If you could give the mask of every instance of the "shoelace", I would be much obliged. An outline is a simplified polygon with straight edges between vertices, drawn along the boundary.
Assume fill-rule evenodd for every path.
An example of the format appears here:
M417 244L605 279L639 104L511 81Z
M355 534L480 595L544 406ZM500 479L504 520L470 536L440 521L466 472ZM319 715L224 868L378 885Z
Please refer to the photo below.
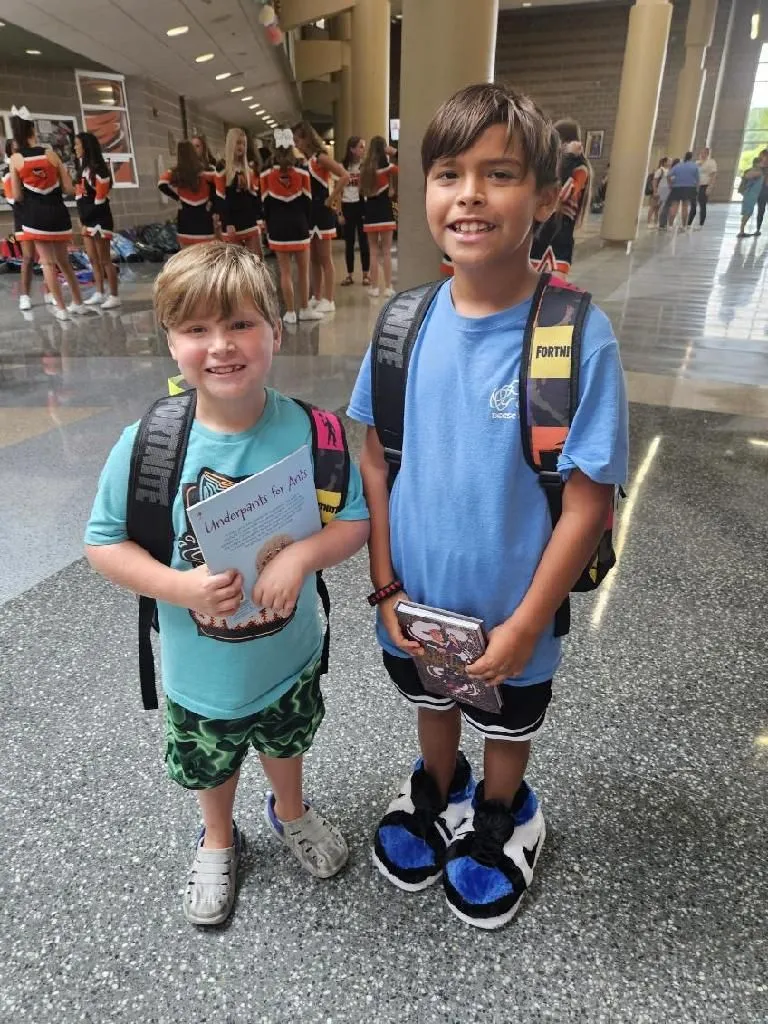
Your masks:
M443 807L437 787L430 775L426 771L422 770L415 773L412 778L411 789L411 799L415 808L413 816L413 832L422 838L426 838L427 834L434 824Z
M504 846L514 831L514 819L510 811L500 802L489 801L476 811L474 819L474 834L471 855L473 859L488 867L495 867L501 859Z

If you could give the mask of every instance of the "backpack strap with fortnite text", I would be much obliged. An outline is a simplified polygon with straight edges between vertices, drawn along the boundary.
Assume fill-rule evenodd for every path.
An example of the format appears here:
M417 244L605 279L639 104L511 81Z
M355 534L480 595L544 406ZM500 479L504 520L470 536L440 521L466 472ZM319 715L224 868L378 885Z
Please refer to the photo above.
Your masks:
M401 463L403 444L405 401L409 361L420 327L443 281L418 286L399 293L387 302L380 313L373 332L371 359L371 389L374 424L389 468L388 486L391 491Z
M131 456L126 520L128 537L165 565L170 565L174 538L172 515L173 502L178 491L183 461L195 412L196 391L190 390L171 397L164 397L156 401L140 421ZM143 707L148 710L157 708L156 677L151 641L151 629L156 620L156 601L143 595L139 599L139 669Z
M526 461L535 472L547 498L553 530L562 514L563 481L557 465L579 402L580 351L584 325L591 301L591 295L558 278L542 275L533 299L524 337L519 386L521 439ZM579 591L595 589L615 563L612 541L613 503L606 528L597 550L572 590ZM565 635L570 629L570 604L566 598L555 617L555 636Z
M168 381L172 394L156 401L141 420L132 450L127 503L127 535L164 565L171 565L174 537L172 515L173 503L179 488L182 469L196 406L195 389L184 390L185 384L179 377ZM351 466L344 426L336 414L293 399L305 412L310 422L315 486L322 525L327 525L346 504ZM151 628L157 628L155 599L139 596L139 668L143 706L147 711L157 708L156 676L151 641ZM321 573L317 573L317 587L327 622L321 661L321 675L328 672L330 642L330 597Z

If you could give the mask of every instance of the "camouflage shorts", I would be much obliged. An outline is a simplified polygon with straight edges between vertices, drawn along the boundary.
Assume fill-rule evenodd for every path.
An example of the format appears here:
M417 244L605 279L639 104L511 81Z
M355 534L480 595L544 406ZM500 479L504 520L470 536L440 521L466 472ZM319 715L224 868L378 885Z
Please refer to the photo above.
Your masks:
M309 749L324 715L324 705L319 682L319 663L312 663L301 674L293 686L273 704L249 716L234 720L221 720L206 718L186 709L167 698L165 722L166 742L165 760L169 776L186 789L210 789L222 784L238 770L247 755L249 746L270 757L287 758L300 756Z

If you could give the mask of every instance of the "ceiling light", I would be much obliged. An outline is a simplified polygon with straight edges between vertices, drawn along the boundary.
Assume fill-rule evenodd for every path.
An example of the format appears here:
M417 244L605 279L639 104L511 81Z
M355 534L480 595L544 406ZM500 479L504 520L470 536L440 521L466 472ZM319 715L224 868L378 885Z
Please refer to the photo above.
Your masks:
M249 96L240 97L241 101L243 102L247 102L254 99L255 98L251 95L247 95Z
M5 27L6 23L2 21L0 21L0 28Z
M527 8L531 7L533 3L529 2L524 2L523 4L522 2L522 7Z
M249 106L249 109L255 109L257 106L257 104L253 104Z
M265 112L263 108L258 104L254 104L254 107L259 115L263 114Z
M41 55L41 51L37 49L26 49L25 52L29 55Z
M214 59L215 53L207 53L197 56L194 62L201 63L207 62Z
M182 35L188 32L189 28L185 24L180 26L174 27L167 30L166 35L172 37Z
M239 85L230 89L231 94L232 93L237 93L243 91L245 87L243 85Z
M215 77L216 81L221 81L231 77L232 72L224 72L216 75Z

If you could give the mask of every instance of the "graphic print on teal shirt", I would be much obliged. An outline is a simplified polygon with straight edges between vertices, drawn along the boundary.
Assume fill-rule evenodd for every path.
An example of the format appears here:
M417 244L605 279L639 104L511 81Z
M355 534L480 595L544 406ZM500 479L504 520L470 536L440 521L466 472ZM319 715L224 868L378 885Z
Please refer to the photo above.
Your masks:
M259 622L253 623L252 635L233 643L234 637L205 635L188 609L158 601L163 690L176 703L207 718L224 719L242 718L274 703L290 688L308 664L320 657L323 634L314 575L305 580L292 617L277 630L265 634ZM199 557L186 513L184 497L196 489L222 488L269 467L312 441L308 416L294 401L268 388L264 414L252 429L236 434L219 434L194 421L183 465L180 490L174 501L172 513L174 533L172 569L191 571ZM112 450L103 469L85 537L87 545L112 544L126 541L126 506L131 453L138 423L126 428ZM336 519L353 520L368 519L359 472L354 463L351 467L347 503Z

